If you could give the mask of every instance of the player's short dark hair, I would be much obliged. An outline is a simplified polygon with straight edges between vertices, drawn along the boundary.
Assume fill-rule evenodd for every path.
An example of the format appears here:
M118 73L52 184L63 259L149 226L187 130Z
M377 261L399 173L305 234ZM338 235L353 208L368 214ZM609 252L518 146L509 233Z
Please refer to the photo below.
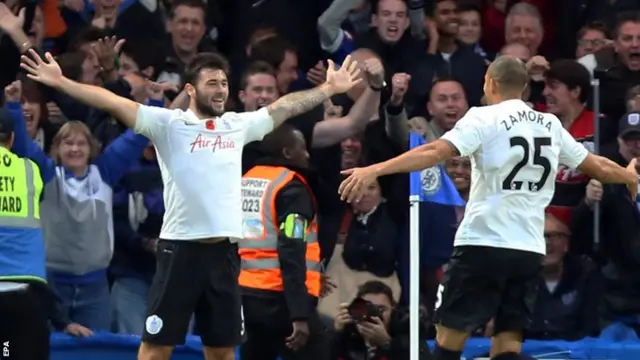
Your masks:
M272 132L266 135L261 142L260 147L262 154L269 157L278 159L283 158L283 150L292 146L295 142L295 134L296 128L288 124L283 124Z
M276 73L273 67L266 62L262 61L255 61L248 66L243 73L241 78L240 85L240 90L246 90L248 83L249 78L254 75L259 74L266 74L272 76L276 79Z
M210 52L206 52L204 53L199 53L185 69L183 78L185 83L188 83L195 86L202 70L206 69L215 70L222 70L228 77L229 71L229 65L227 60L221 54Z
M618 37L620 29L623 25L629 22L636 23L640 23L640 11L625 11L627 12L622 12L617 15L614 27L613 26L614 32L614 38Z
M529 81L529 76L525 65L523 61L514 57L505 55L500 55L490 65L488 71L488 75L498 86L499 91L506 92L524 91Z
M190 8L196 8L202 10L204 20L206 21L207 10L207 6L205 2L201 0L174 0L172 3L171 8L169 16L172 20L176 15L175 11L178 7L182 6Z
M289 41L282 37L276 35L263 40L254 45L251 49L250 61L261 61L265 62L275 69L278 69L284 60L287 52L296 53L296 48Z
M74 52L79 51L82 46L86 44L95 42L103 38L111 35L110 32L93 26L88 26L77 33L72 39L69 44L68 49L69 52Z
M366 295L373 294L381 294L385 295L388 299L392 306L396 306L396 302L394 298L392 289L389 286L382 282L377 280L372 280L366 282L358 287L358 291L357 292L356 297L362 297Z
M443 77L439 77L434 80L432 84L432 87L436 85L437 84L448 82L454 82L459 84L462 86L460 81L456 78L452 76L445 76Z
M548 81L555 80L566 85L570 91L580 87L580 92L579 99L581 103L585 103L589 98L591 94L591 76L588 70L583 65L572 59L560 59L551 63L549 68L545 73L545 80Z

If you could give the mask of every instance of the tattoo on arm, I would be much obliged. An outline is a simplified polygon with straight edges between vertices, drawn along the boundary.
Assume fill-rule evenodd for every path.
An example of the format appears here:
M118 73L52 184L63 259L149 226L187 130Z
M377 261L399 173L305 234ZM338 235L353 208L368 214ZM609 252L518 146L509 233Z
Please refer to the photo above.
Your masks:
M312 89L293 93L284 96L268 106L268 111L274 122L274 128L280 125L289 118L296 116L312 109L321 104L332 96L331 92L326 86L322 85Z

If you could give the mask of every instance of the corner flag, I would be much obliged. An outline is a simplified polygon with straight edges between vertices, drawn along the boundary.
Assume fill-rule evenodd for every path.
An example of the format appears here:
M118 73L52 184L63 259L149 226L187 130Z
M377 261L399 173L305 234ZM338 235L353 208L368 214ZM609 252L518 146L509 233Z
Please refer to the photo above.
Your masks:
M430 202L454 206L465 206L466 204L459 194L452 181L446 173L441 163L435 166L418 172L412 172L410 175L410 194L419 196L421 202ZM409 145L410 149L425 144L425 139L420 135L410 131Z

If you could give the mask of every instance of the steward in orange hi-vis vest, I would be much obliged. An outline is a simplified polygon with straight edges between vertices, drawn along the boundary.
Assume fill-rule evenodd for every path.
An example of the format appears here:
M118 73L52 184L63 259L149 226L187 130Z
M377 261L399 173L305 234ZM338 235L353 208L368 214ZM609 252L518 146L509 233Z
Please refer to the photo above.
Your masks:
M296 129L284 124L263 139L260 145L264 157L242 177L243 239L238 242L241 261L239 279L241 289L246 335L246 342L240 347L240 357L244 360L260 360L281 358L291 360L324 360L330 358L331 343L317 310L317 303L321 293L321 259L316 219L317 207L313 191L318 180L313 171L309 170L307 146L303 135Z
M239 243L239 252L241 259L241 270L239 278L240 286L250 288L275 291L284 291L284 283L278 251L278 239L282 232L287 237L300 238L306 242L306 278L305 283L308 293L316 297L320 295L321 282L320 263L320 248L317 238L317 225L314 217L303 229L295 216L287 217L283 223L278 223L276 211L276 197L283 187L295 179L308 187L305 179L297 173L284 167L274 166L256 166L244 175L242 182L243 238Z

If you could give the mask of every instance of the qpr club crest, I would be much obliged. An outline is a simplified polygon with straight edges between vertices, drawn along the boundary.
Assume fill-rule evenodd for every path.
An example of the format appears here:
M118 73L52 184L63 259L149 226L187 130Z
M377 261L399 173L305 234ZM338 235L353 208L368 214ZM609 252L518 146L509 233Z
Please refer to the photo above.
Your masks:
M421 183L423 192L425 196L435 195L440 189L441 185L441 170L437 165L431 168L425 169L421 172Z

